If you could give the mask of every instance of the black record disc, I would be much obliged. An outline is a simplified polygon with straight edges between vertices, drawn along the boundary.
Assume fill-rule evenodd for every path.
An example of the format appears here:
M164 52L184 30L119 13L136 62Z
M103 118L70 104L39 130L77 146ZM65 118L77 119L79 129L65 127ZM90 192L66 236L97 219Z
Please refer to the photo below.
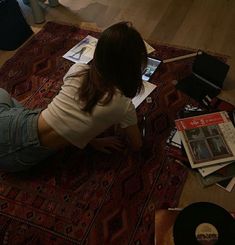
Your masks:
M175 245L230 245L235 244L235 222L231 214L221 207L215 204L206 202L198 202L190 205L185 208L181 211L177 217L174 225L173 230L174 241Z

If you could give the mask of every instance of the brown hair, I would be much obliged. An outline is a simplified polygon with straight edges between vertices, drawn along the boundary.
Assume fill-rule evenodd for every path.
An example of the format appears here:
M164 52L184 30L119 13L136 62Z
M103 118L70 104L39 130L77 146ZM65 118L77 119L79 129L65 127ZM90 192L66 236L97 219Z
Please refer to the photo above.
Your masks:
M128 22L121 22L111 26L104 31L102 33L99 39L95 50L94 57L92 62L88 81L82 84L79 90L79 97L83 103L84 107L82 109L87 112L91 112L93 108L98 102L104 105L110 102L117 88L127 97L132 98L139 92L142 87L142 68L147 64L147 51L143 39L137 30Z

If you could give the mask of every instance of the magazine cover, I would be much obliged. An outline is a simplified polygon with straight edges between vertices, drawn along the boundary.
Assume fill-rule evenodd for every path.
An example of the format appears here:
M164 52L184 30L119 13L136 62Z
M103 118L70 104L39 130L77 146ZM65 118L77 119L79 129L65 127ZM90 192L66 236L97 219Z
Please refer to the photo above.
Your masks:
M63 57L67 59L76 63L84 63L86 64L92 60L98 39L89 35L88 35L66 53Z
M179 119L175 121L177 129L178 130L184 146L192 168L197 168L216 164L220 163L224 163L235 160L235 130L233 125L228 116L227 112L223 111L222 112L218 112L207 114L191 117Z

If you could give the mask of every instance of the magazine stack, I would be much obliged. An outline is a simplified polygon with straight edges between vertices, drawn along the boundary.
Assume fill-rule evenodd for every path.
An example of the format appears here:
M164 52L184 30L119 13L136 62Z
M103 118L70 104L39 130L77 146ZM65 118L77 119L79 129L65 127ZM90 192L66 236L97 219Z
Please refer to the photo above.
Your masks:
M221 112L216 112L181 118L174 121L176 126L168 140L168 154L176 157L178 161L187 165L192 169L196 171L198 177L203 185L204 186L208 186L216 183L216 184L230 192L235 184L235 128L227 112L225 111L219 111Z

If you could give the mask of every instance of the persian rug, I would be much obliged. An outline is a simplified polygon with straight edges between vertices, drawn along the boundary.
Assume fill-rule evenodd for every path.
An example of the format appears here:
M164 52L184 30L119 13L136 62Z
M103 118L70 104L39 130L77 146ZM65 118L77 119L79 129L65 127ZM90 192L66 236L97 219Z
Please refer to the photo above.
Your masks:
M159 208L176 207L187 176L187 170L167 157L164 149L168 135L174 124L174 120L179 110L187 103L191 102L190 98L176 90L172 82L189 74L192 66L192 58L175 62L162 64L161 68L152 76L151 82L156 84L157 88L151 94L151 103L143 102L137 110L138 118L141 126L144 114L146 118L146 134L143 151L135 155L131 152L120 154L115 153L108 155L96 152L89 148L81 151L72 147L67 148L41 164L26 172L12 174L0 172L0 244L62 244L110 245L131 244L153 244L154 234L154 219L155 209ZM14 97L29 108L45 108L59 91L62 84L63 77L72 63L62 57L67 51L82 39L89 34L98 38L101 33L68 25L48 22L40 32L36 34L5 63L0 70L0 87L4 88ZM156 43L150 43L156 50L150 55L161 60L187 54L193 50Z

